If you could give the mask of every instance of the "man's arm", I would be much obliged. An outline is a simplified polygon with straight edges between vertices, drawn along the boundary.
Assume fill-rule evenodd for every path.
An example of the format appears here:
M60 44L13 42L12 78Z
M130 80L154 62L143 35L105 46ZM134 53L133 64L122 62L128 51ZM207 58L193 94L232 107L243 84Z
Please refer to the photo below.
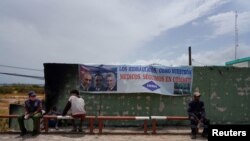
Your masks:
M190 102L189 105L188 109L188 113L189 119L194 120L198 120L198 118L195 114L193 110L194 108L192 104L192 102Z
M187 110L189 118L195 114L192 112L192 106L191 101L188 105L188 110Z
M26 102L26 100L24 104L25 112L24 114L26 115L29 114L28 107Z
M62 115L65 116L70 108L71 108L71 103L72 102L68 101L63 111Z
M30 117L30 113L28 107L28 101L25 101L24 106L25 108L24 119L28 119Z
M40 113L42 109L42 104L40 100L36 101L38 102L38 105L36 111L32 114Z
M205 106L204 107L204 102L201 101L201 110L200 114L201 112L201 117L204 118L206 117Z

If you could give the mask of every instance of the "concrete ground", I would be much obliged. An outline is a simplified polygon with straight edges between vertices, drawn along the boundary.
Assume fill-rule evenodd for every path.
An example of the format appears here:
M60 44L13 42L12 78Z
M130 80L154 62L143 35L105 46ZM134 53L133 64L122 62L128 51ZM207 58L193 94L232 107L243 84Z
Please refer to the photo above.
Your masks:
M148 133L146 134L143 133L143 128L135 127L122 128L114 127L105 127L103 130L103 134L98 134L98 129L94 129L94 134L89 134L89 130L85 128L83 133L78 133L80 132L74 133L70 132L70 129L58 129L60 130L51 129L50 128L49 133L42 133L35 137L28 134L23 137L19 136L19 132L5 133L0 134L0 141L21 141L25 140L30 141L59 141L57 140L64 141L76 141L80 140L89 141L153 141L151 140L160 141L194 141L194 140L190 138L190 129L186 127L167 127L162 128L158 127L157 132L157 134L152 134L152 130L148 128ZM205 141L208 139L204 139L199 133L196 138L195 141Z

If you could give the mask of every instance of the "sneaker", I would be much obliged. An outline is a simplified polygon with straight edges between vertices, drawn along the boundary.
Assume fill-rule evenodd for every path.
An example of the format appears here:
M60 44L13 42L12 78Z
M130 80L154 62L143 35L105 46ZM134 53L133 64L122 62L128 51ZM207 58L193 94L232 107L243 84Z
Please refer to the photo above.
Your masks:
M23 130L20 134L20 136L23 136L27 134L27 133L26 129L24 132Z
M83 130L79 128L78 130L79 132L83 132Z
M202 133L202 137L207 138L208 138L208 134L204 133Z
M77 132L77 129L73 128L70 132Z
M191 139L196 139L196 135L192 134Z
M40 133L37 131L33 131L32 134L32 136L36 136Z

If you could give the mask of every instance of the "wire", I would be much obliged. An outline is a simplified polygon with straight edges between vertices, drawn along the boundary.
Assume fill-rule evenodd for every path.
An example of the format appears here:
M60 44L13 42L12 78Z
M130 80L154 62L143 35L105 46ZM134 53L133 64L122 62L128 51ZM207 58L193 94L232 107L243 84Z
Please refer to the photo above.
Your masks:
M0 63L0 67L12 68L26 70L37 71L41 72L39 71L43 71L44 70L36 69L29 68L19 67L6 65L1 65Z
M42 80L44 80L44 77L40 76L35 76L22 74L10 73L0 72L0 74L9 75L16 76L25 77L37 79Z

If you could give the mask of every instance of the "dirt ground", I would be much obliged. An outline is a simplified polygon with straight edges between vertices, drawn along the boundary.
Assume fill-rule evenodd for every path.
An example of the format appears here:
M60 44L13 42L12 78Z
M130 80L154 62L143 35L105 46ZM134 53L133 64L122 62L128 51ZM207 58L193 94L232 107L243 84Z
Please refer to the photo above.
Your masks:
M152 134L152 131L149 129L147 134L145 135L142 128L113 128L109 127L103 129L103 134L98 134L98 129L94 129L94 134L90 134L88 129L85 128L83 133L78 133L80 132L74 133L70 132L70 129L64 130L66 129L61 129L57 130L51 129L50 128L49 133L45 134L46 133L42 133L39 135L34 137L29 134L24 136L24 137L19 136L19 132L13 133L4 133L0 134L0 141L21 141L25 140L30 141L76 141L80 140L89 141L194 141L194 140L190 138L190 129L187 127L174 127L162 128L158 128L157 133L158 134ZM203 138L199 133L196 138L195 141L205 141L208 139Z
M29 141L74 141L72 140L77 141L83 140L86 141L194 141L194 140L190 138L190 135L92 135L72 134L41 134L35 137L31 136L32 135L27 135L23 137L21 137L17 134L0 134L0 140L3 141L24 141L22 140ZM206 141L207 140L199 136L198 135L196 140L195 138L195 141Z

